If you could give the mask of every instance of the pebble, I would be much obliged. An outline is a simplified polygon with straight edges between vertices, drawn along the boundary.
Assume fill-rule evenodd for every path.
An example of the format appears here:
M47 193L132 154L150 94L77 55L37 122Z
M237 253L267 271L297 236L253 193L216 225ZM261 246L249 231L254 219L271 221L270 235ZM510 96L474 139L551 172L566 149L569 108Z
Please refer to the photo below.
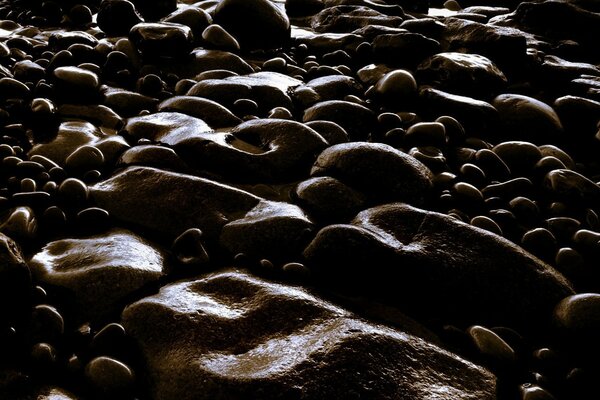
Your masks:
M47 375L54 373L53 369L58 358L58 355L55 347L50 344L46 343L37 343L32 346L30 354L31 359L34 366L35 370L42 374Z
M83 172L89 171L89 170L102 168L104 164L104 156L98 148L90 145L83 145L70 154L65 161L65 166L72 171Z
M476 227L483 229L501 236L503 235L502 229L500 227L495 221L490 218L486 216L477 216L471 219L470 224Z
M546 390L539 386L528 383L520 385L521 400L555 400L555 397Z
M202 38L209 44L215 47L215 48L230 51L240 51L240 46L237 40L222 27L217 24L210 24L202 33Z
M188 26L175 23L161 22L163 23L139 23L132 27L129 33L129 38L134 45L141 53L145 58L157 58L161 57L176 58L187 57L192 49L193 37L191 30Z
M526 176L533 168L542 157L541 152L538 147L531 143L522 141L511 141L501 143L493 147L492 151L500 157L506 164L512 173L517 174L525 174L520 176Z
M118 323L109 323L94 335L90 345L95 354L109 355L113 355L115 351L123 347L126 343L127 336L124 327Z
M75 90L86 93L94 93L98 90L100 83L98 76L92 72L81 68L71 66L57 67L53 72L53 76L57 79L58 82L66 84L66 89Z
M63 318L56 308L50 305L42 304L34 307L32 314L32 336L34 340L47 342L50 343L56 343L64 333L65 326Z
M25 206L21 206L12 210L9 215L0 226L0 231L16 239L27 240L27 239L31 240L37 237L38 227L38 222L34 212L30 207ZM12 196L14 201L15 196L24 194L19 193ZM16 200L18 201L18 196Z
M526 232L521 239L521 246L526 250L546 261L550 262L554 260L557 249L557 241L550 231L544 228L535 228Z
M131 391L133 387L135 380L134 374L130 367L123 363L115 359L105 356L101 356L93 359L85 366L85 375L89 382L102 393L114 395L122 395Z
M485 173L485 174L489 179L494 180L503 181L511 177L511 172L509 168L503 160L494 152L488 149L479 149L475 155L475 162Z
M79 206L85 204L88 198L88 188L86 184L82 181L78 179L74 178L67 178L60 184L58 190L58 194L61 198L67 205L74 206Z
M209 261L209 256L203 244L204 240L202 231L197 228L190 228L177 237L174 241L172 247L173 252L179 262L185 265L196 265L201 266L206 265Z
M554 310L554 320L557 326L570 332L576 334L580 334L597 335L600 331L600 294L594 293L581 293L567 297L557 304Z
M597 205L600 200L600 186L586 177L574 171L566 169L557 169L549 172L544 179L544 186L554 194L567 201L588 204L591 206Z
M408 128L405 135L404 140L406 147L423 146L432 146L442 148L446 146L446 135L445 126L439 122L421 122L413 125Z
M417 93L417 83L414 77L408 70L398 69L387 73L378 80L374 87L374 93L377 99L381 101L387 106L397 108L402 108L408 106L416 99Z
M470 336L474 344L482 356L488 357L499 363L506 365L512 365L516 360L516 355L514 350L499 336L491 330L481 326L476 325L468 328L467 332Z

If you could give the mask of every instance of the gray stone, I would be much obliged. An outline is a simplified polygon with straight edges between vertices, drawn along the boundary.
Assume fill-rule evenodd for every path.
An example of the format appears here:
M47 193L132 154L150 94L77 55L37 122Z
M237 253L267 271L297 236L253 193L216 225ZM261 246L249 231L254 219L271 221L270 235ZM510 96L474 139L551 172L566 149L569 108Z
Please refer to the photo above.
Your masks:
M413 399L428 399L434 394L440 400L495 400L495 380L489 372L414 336L360 320L352 314L312 295L302 289L267 282L242 273L229 271L212 274L192 281L180 282L163 287L159 293L131 305L123 312L123 323L127 331L138 343L146 361L144 367L149 379L149 389L151 398L165 400L254 398L285 399L339 399L373 397L380 399L396 399L400 393Z

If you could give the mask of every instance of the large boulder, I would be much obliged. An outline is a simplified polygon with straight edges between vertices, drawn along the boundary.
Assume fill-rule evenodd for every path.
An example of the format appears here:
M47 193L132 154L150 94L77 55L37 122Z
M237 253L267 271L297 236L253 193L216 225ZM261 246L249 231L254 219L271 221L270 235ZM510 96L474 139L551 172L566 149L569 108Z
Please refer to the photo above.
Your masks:
M508 326L526 331L541 330L548 326L553 308L560 299L573 293L569 282L557 271L502 237L460 222L449 216L412 207L405 204L395 203L372 208L359 213L350 225L331 225L322 229L304 253L314 273L322 280L345 291L351 290L383 297L418 319L458 325L482 324L488 326Z
M337 399L360 398L396 399L400 397L421 400L435 398L441 400L495 400L495 380L489 372L414 336L361 320L352 314L312 295L303 289L270 283L233 270L209 275L195 280L176 283L163 287L158 294L141 300L126 308L122 316L124 327L139 345L145 361L145 373L149 379L150 398L165 400L269 398L274 399Z
M289 41L291 29L289 20L283 8L268 0L221 0L215 9L213 18L215 23L220 25L233 35L243 49L272 48L280 48Z
M32 272L37 281L47 285L66 290L75 300L77 312L92 318L101 318L116 310L136 292L161 278L166 271L165 258L163 251L140 237L126 230L114 230L107 233L83 239L62 239L47 244L41 251L34 255L30 262Z

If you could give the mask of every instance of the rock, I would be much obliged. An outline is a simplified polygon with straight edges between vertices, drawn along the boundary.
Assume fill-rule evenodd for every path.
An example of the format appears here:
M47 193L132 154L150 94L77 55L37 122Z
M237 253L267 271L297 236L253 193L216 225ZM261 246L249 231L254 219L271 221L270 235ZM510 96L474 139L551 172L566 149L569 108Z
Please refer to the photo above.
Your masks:
M569 95L558 98L554 101L553 106L562 124L567 132L571 135L575 136L572 146L576 148L579 143L589 143L592 139L597 130L598 115L600 115L600 101L596 101L582 97Z
M469 54L453 52L444 52L432 56L421 63L418 67L416 74L422 84L429 84L439 89L460 95L472 96L478 98L489 98L503 89L507 83L507 79L503 73L492 61L485 57L477 54Z
M202 36L203 31L212 23L212 18L210 14L201 8L193 6L188 6L179 8L161 20L165 22L175 23L187 26L191 29L195 42L198 42Z
M229 109L214 101L200 97L192 96L175 96L161 102L158 106L158 112L176 112L186 114L204 121L212 128L222 128L235 126L243 121L234 115Z
M218 50L208 50L201 48L197 48L192 51L190 56L183 63L160 63L161 69L167 73L173 73L177 75L181 78L193 78L199 74L208 71L223 69L231 71L240 74L249 74L254 72L253 68L245 61L240 57L235 54L226 51Z
M99 28L109 36L126 36L133 26L143 21L142 17L137 12L133 3L127 0L102 0L97 15L97 23Z
M240 46L237 40L218 24L210 24L202 33L202 39L206 41L209 44L219 49L230 51L240 51Z
M147 20L151 21L155 21L163 17L176 10L177 6L177 0L157 0L153 1L145 0L132 0L133 4L134 4L137 11Z
M519 140L528 141L540 145L558 142L562 138L563 128L560 119L554 110L546 104L538 100L527 96L515 94L503 94L498 96L493 100L492 105L497 109L500 116L501 129L499 134L503 140Z
M52 73L61 97L71 100L71 99L86 102L92 102L98 98L100 82L98 76L94 73L88 70L82 68L71 66L57 67Z
M480 354L491 359L494 362L511 365L516 361L516 356L515 352L510 345L494 332L484 327L475 325L467 329L467 331Z
M219 240L220 244L233 255L242 253L257 259L263 257L277 261L288 260L299 254L310 240L313 224L306 215L299 207L286 203L277 203L263 200L255 207L240 219L230 222L224 226Z
M569 282L555 270L512 243L496 235L460 222L448 216L395 203L372 208L359 213L350 225L331 225L322 229L304 252L309 267L316 278L342 290L352 290L365 295L372 294L423 320L433 319L442 324L461 325L475 323L491 326L507 326L524 332L539 333L548 327L553 306L561 299L573 293ZM428 301L415 301L417 297ZM370 265L366 274L365 265Z
M358 104L342 100L331 100L318 103L304 111L303 122L308 122L318 120L324 120L334 122L341 126L348 133L350 141L365 140L372 131L375 124L376 118L375 114L370 109Z
M104 156L100 150L96 147L88 145L84 145L75 150L65 161L65 167L73 171L82 172L102 168L104 164Z
M374 87L374 96L385 104L394 107L403 107L410 106L417 99L417 83L412 74L408 71L399 69L385 73L376 83Z
M493 147L492 151L501 158L501 159L508 167L512 173L524 176L530 173L535 165L542 157L541 151L532 143L525 141L520 141L514 140L500 143Z
M493 138L497 136L499 115L497 110L490 103L465 96L461 96L449 93L433 88L425 87L419 92L420 108L423 114L433 119L445 115L456 118L463 126L468 136L475 135L485 138Z
M457 51L478 54L487 57L499 66L501 70L506 73L511 72L516 68L520 68L526 57L527 45L532 39L528 37L526 33L516 29L475 22L457 18L445 18L446 31L445 29L442 42L447 44L444 49L446 51Z
M363 209L365 201L365 196L336 179L329 177L316 177L304 181L298 184L295 193L298 198L298 203L310 213L320 220L340 222L348 219L354 216L359 210Z
M170 135L160 140L175 149L188 164L202 170L207 170L225 177L229 180L239 182L286 182L306 175L317 156L328 144L317 132L298 122L271 118L250 120L238 125L228 133L197 135L192 134Z
M173 149L164 146L150 145L141 145L130 148L122 154L117 163L117 167L140 166L145 166L174 171L184 172L189 168L177 154Z
M177 112L160 112L158 113L150 114L137 117L129 118L123 130L124 136L136 140L143 138L167 144L173 144L176 140L193 135L204 135L211 134L212 130L203 120Z
M132 27L129 33L129 39L141 53L143 57L149 59L162 57L179 58L187 57L192 49L193 36L191 30L188 26L182 24L162 22L163 23L139 23Z
M338 5L326 8L321 11L312 17L310 23L311 27L317 32L350 33L357 29L371 25L387 26L392 27L397 26L404 20L399 16L390 16L377 11L372 8L364 6L346 5Z
M0 327L4 330L16 323L20 325L24 322L30 310L31 277L29 268L25 261L18 245L9 237L0 232Z
M96 204L107 211L115 218L169 237L173 239L189 228L200 228L209 240L214 240L220 233L222 226L229 222L242 217L260 202L260 198L243 191L203 178L146 167L130 167L110 178L89 188L91 196ZM141 197L145 202L138 202Z
M88 122L82 121L69 121L61 123L57 136L47 143L42 142L35 144L28 153L29 156L40 155L49 159L60 165L64 165L67 158L70 155L79 147L85 145L94 145L103 135L95 126Z
M495 17L489 22L497 25L517 27L525 31L541 35L555 40L564 39L571 39L581 43L592 52L592 57L597 57L600 53L595 47L592 37L600 36L600 14L588 11L566 1L559 0L541 3L531 2L522 2L513 13Z
M306 123L305 125L316 131L331 145L349 142L348 134L341 126L334 122L330 121L318 120L314 120Z
M197 228L190 228L177 237L173 242L172 251L179 262L185 265L204 265L209 262L209 257L203 245L202 232Z
M18 240L31 240L37 238L38 225L38 221L32 208L25 206L21 206L10 210L6 219L2 218L0 226L0 232L13 237ZM12 196L14 201L17 197L15 196L22 196L23 192Z
M378 35L374 40L372 44L373 54L376 60L391 65L412 69L428 57L440 52L441 48L439 42L418 33L406 32L400 33Z
M429 169L414 158L388 145L377 143L345 143L332 146L323 151L316 160L311 172L311 176L330 176L365 194L370 202L379 203L393 201L402 201L419 205L424 204L432 187L432 175Z
M311 295L302 289L266 282L239 272L219 272L196 280L176 283L163 287L159 293L131 305L123 312L123 322L127 331L138 343L146 359L145 369L150 381L150 394L153 399L222 399L242 396L278 399L323 398L340 398L372 396L383 399L394 398L401 392L414 399L425 399L442 386L452 399L494 399L495 383L491 374L421 339L387 328L359 320L350 313ZM369 373L355 375L356 367Z
M554 317L556 325L562 329L570 330L574 333L585 334L597 334L600 330L600 321L597 311L600 306L600 294L592 293L581 293L564 298L556 307L554 311Z
M215 23L220 25L238 41L242 49L248 50L260 48L280 48L290 40L290 22L284 10L268 0L223 0L216 6L213 17Z
M359 84L354 78L343 75L331 75L313 79L306 83L306 87L307 87L315 91L318 95L321 101L334 100L342 100L345 96L362 94L363 90L362 85Z
M118 396L122 396L127 393L132 391L135 380L133 371L126 365L119 361L109 357L101 356L93 359L86 365L85 372L86 377L97 390L106 395Z
M30 262L32 273L39 282L68 291L75 301L75 307L78 313L88 318L97 319L104 317L115 311L136 292L159 279L165 272L165 254L153 245L131 232L123 230L113 230L111 232L83 239L63 239L49 243L38 253L34 255Z
M548 173L544 179L544 186L552 193L562 199L572 202L586 204L590 206L596 206L600 200L600 186L584 176L574 171L566 169L556 169Z
M103 103L124 118L136 116L143 110L154 111L159 101L155 98L138 93L118 88L112 88L106 87L103 91L104 98Z

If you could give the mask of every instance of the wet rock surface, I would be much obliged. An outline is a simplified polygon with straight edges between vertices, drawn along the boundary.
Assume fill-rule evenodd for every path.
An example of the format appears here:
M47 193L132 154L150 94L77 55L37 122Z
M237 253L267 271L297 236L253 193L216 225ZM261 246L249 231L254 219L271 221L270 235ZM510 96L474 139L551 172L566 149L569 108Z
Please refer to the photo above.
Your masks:
M349 396L363 396L375 390L380 398L396 398L398 393L415 398L425 398L435 392L442 399L494 399L494 379L490 373L415 337L360 320L350 313L297 288L266 282L242 273L226 272L163 287L157 295L143 299L127 308L123 313L124 326L140 345L147 363L148 374L154 384L153 399L227 398L239 396L278 398L345 398ZM358 368L367 372L351 381L345 379ZM226 337L221 334L225 331L231 332Z
M71 399L255 398L526 399L587 400L598 390L598 328L600 233L600 57L597 44L600 8L591 0L504 1L496 0L221 0L196 2L185 0L0 0L0 399Z

